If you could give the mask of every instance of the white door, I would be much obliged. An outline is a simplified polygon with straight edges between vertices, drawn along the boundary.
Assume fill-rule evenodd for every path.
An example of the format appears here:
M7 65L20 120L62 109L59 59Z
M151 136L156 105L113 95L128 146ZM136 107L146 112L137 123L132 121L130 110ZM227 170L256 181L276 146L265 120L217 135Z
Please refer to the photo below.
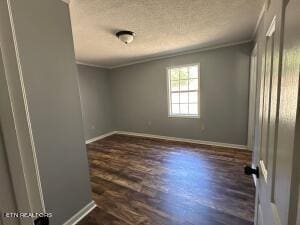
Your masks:
M300 49L300 0L290 0L285 10L285 20L283 28L283 35L280 34L281 30L281 15L274 14L272 20L267 21L265 25L266 29L265 43L265 47L263 56L264 64L262 72L260 112L261 122L260 126L261 130L259 160L258 164L260 172L260 176L257 183L256 214L255 225L296 225L298 193L296 190L297 176L294 176L297 170L296 159L300 154L295 151L297 147L295 141L299 140L299 137L295 138L295 134L300 135L296 131L297 121L296 123L299 87ZM283 50L281 50L281 38L283 38Z

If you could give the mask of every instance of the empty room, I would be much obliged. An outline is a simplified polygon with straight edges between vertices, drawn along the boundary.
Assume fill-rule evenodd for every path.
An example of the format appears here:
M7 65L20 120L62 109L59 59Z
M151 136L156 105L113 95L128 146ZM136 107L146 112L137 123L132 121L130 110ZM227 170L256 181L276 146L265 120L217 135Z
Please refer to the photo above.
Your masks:
M299 92L300 57L300 2L296 0L147 0L25 0L2 0L0 4L0 177L0 225L292 225L300 225L299 174L300 147Z

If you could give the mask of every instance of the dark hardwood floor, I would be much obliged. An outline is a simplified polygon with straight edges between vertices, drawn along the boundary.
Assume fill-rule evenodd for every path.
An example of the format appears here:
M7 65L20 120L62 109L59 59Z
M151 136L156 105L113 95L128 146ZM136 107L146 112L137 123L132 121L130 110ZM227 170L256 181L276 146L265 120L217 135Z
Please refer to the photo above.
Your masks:
M251 162L251 152L234 149L201 145L147 138L122 135L114 135L87 145L93 198L98 206L77 225L115 224L151 225L253 225L255 189L252 178L243 175L243 166Z

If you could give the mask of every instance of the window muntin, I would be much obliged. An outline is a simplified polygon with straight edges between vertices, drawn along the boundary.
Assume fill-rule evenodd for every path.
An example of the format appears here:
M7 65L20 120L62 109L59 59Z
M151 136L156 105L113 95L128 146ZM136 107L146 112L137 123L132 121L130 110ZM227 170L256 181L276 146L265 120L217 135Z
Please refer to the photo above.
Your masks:
M174 117L194 117L199 118L199 64L194 64L192 65L182 66L169 68L167 69L168 77L168 84L169 112L169 116Z

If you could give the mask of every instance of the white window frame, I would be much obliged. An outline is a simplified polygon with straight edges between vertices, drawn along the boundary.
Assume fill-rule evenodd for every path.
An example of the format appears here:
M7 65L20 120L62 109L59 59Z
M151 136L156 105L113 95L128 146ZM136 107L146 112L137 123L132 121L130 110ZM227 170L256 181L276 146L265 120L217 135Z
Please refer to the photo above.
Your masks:
M199 119L200 117L200 63L191 63L193 64L189 64L172 66L166 68L167 86L167 90L168 108L168 117L173 118L190 118ZM192 66L198 66L198 106L198 115L182 114L172 114L171 107L172 102L171 101L171 86L170 81L171 81L169 72L172 68L173 69L184 67L189 67Z

